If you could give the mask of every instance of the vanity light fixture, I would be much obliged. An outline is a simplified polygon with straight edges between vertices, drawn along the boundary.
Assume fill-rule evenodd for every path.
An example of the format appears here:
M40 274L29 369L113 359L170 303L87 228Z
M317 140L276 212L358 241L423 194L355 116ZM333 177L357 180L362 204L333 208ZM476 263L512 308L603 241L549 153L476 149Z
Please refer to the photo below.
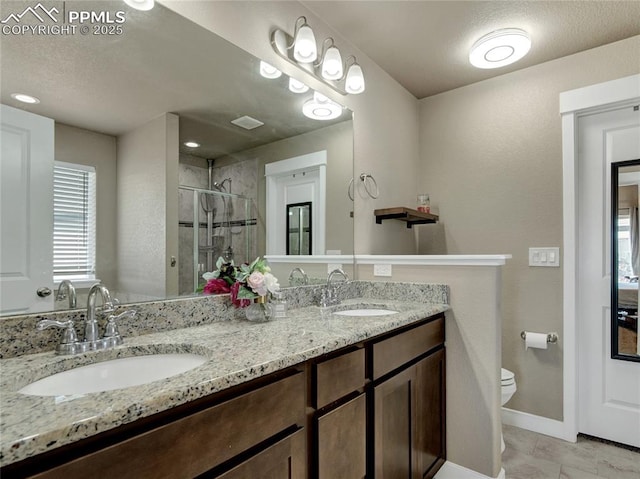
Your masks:
M329 37L322 42L323 50L318 61L318 51L313 32L305 17L301 16L296 21L293 37L281 29L274 29L271 34L271 43L274 50L278 55L331 88L342 95L362 93L365 89L364 75L361 67L357 63L355 57L349 56L354 60L347 70L348 62L343 63L342 56L333 39Z
M289 81L289 90L294 93L304 93L308 91L309 90L309 86L308 86L302 82L290 76Z
M527 54L531 47L531 41L528 33L523 30L515 28L499 29L484 36L474 43L469 54L469 60L472 65L478 68L485 69L499 68L513 63L521 59Z
M21 102L31 104L36 104L41 103L39 99L30 95L25 94L21 93L12 93L11 96L14 99Z
M155 0L124 0L125 3L131 7L138 10L145 11L151 10L154 6L155 2Z
M318 92L314 92L313 98L307 101L303 105L303 114L310 119L321 120L329 120L337 118L342 114L343 107L340 105Z
M184 146L191 148L196 148L200 147L200 144L196 142L192 141L186 141L188 142L183 142Z
M274 79L279 78L282 74L282 72L270 64L264 61L260 61L260 75L266 78L270 79Z

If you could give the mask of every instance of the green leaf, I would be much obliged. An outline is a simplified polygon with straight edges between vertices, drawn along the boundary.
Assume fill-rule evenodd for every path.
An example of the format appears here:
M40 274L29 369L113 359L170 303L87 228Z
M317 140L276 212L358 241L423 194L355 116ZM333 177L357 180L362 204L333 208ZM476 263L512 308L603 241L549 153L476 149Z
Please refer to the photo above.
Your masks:
M259 296L250 290L244 286L241 286L238 291L237 298L242 299L253 299Z

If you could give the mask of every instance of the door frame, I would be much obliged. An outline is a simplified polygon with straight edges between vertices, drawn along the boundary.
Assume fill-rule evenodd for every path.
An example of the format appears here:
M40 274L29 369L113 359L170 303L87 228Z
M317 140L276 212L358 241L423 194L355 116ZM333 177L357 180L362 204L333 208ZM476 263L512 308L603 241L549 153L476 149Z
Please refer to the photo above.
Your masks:
M578 380L578 349L577 310L577 272L578 268L577 245L577 223L578 219L577 200L578 189L577 180L577 163L579 159L577 146L578 120L583 115L604 111L629 105L640 101L640 74L622 78L569 91L560 94L560 112L562 120L563 192L563 334L564 338L563 371L563 419L561 431L557 431L562 439L575 442L579 431L578 416L580 408Z
M315 213L315 219L319 228L314 228L316 232L314 239L314 254L324 254L325 249L326 221L325 215L327 172L327 150L323 150L266 164L265 168L266 188L266 248L267 254L272 255L284 254L285 249L283 244L280 252L278 243L277 234L274 228L269 228L269 225L273 225L276 221L278 205L277 198L277 180L282 177L302 172L306 170L317 169L319 173L318 194L318 204L314 207Z

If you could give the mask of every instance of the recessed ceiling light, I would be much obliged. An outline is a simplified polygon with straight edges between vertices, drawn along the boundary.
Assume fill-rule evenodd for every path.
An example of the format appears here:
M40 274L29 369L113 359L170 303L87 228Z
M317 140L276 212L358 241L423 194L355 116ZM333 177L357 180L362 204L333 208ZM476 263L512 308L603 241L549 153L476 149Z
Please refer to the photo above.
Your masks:
M339 117L342 113L342 107L325 96L315 91L313 98L307 101L303 105L303 114L310 119L321 120L330 120Z
M196 142L192 141L186 141L188 142L183 142L184 146L191 148L196 148L200 147L200 144Z
M146 11L151 10L154 6L154 0L124 0L125 3L131 7L138 10Z
M231 121L231 123L238 126L248 130L252 130L265 124L264 123L256 119L246 115Z
M282 72L270 64L264 61L260 61L260 74L264 77L270 79L274 79L279 78L282 74Z
M41 102L38 98L25 94L21 93L13 93L12 92L11 97L18 101L25 103L32 104L36 104Z
M471 64L478 68L487 69L497 68L511 64L523 58L528 52L531 46L531 41L526 31L520 29L510 28L495 31L479 39L472 47L469 56L469 60Z

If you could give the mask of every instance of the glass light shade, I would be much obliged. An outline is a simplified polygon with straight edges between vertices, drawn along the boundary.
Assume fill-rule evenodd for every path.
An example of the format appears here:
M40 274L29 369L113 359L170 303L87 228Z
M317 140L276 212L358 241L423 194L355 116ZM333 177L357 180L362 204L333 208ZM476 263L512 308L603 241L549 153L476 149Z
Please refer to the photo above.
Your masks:
M343 77L342 57L337 47L331 46L325 53L322 63L321 70L322 77L329 80L337 80Z
M260 61L260 75L266 78L271 79L279 78L282 74L282 72L273 66L266 62Z
M342 114L342 107L325 96L317 92L314 92L314 97L303 104L303 113L306 117L317 120L329 120L337 118Z
M124 0L125 3L131 7L138 10L146 11L151 10L154 6L155 1L153 0Z
M309 63L314 62L317 58L317 47L314 33L310 26L305 24L297 31L294 41L294 57L296 61L303 63Z
M310 89L307 85L300 81L294 78L290 77L289 80L289 90L294 93L304 93L306 92Z
M357 64L352 64L349 68L347 72L345 84L345 89L347 93L352 94L357 94L362 93L365 89L365 84L363 72L361 67Z
M482 37L473 46L469 55L469 60L472 65L478 68L485 69L497 68L511 64L523 58L529 51L531 47L531 41L529 36L526 31L519 29L512 28L506 29L498 30Z

